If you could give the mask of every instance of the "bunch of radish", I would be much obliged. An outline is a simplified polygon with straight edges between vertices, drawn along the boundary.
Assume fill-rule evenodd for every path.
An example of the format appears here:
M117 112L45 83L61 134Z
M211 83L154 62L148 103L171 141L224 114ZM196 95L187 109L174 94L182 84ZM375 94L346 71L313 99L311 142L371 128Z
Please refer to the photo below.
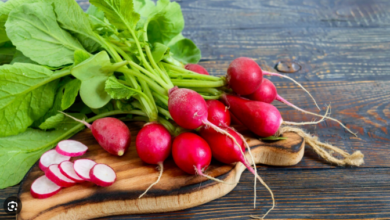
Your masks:
M89 159L78 159L73 162L70 161L71 157L76 157L84 155L89 148L80 142L73 140L64 140L57 144L56 148L48 151L42 155L39 161L39 166L45 174L34 181L31 186L30 191L33 197L41 199L50 197L56 194L64 187L70 187L78 183L87 181L92 182L99 186L106 187L112 185L116 179L115 171L109 166L105 164L99 164Z

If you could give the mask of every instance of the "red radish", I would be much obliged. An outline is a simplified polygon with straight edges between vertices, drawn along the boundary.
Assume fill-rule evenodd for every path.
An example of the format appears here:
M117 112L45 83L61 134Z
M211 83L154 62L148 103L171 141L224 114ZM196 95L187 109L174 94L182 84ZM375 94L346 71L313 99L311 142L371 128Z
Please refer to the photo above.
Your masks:
M58 143L56 149L57 153L61 154L61 155L73 157L82 156L88 149L88 147L81 143L81 142L73 140L63 140Z
M265 78L263 78L263 80L261 84L257 90L254 93L247 96L246 97L250 99L255 101L259 101L267 103L271 103L275 100L276 100L289 106L297 110L307 114L313 115L318 117L322 117L324 116L315 113L304 110L294 105L286 100L277 93L277 90L274 84L269 80ZM354 133L348 128L338 120L331 117L327 117L325 118L334 121L338 123L344 128L348 131L356 136L356 134Z
M45 172L46 177L59 186L64 187L68 187L73 186L76 182L68 178L61 173L59 168L58 165L59 164L53 164L48 167Z
M256 91L260 84L263 78L263 74L261 69L257 63L253 60L249 58L245 57L239 57L232 61L229 66L227 72L226 80L228 85L232 88L234 92L240 95L247 95L251 94Z
M83 182L85 181L81 178L75 173L74 166L73 162L68 161L64 161L60 163L59 166L58 165L60 171L63 175L76 182Z
M185 69L190 70L190 71L198 73L204 75L210 75L206 69L202 66L198 64L187 64L186 66L185 64Z
M64 161L69 161L70 159L70 157L69 156L65 156L58 153L57 153L55 149L53 149L44 153L41 157L39 162L39 166L42 171L45 171L50 165L54 164L58 164Z
M146 194L149 189L153 186L158 183L162 175L163 171L163 163L170 154L171 152L172 140L171 136L169 132L165 127L160 124L154 123L148 123L140 130L137 136L136 141L136 149L139 156L141 160L149 164L158 165L160 169L160 173L156 181L147 188L144 193L139 196L139 198Z
M241 125L243 125L234 115L230 113L231 121L232 124Z
M44 175L36 179L32 184L30 189L31 195L35 198L43 199L46 198L50 197L58 193L61 189L61 187L57 185L50 180Z
M91 181L90 172L91 168L97 163L89 159L79 159L74 162L74 169L76 174L81 178L87 181Z
M230 113L227 107L221 102L217 100L207 100L206 102L208 106L208 120L212 123L220 127L229 127L231 122L231 118Z
M89 176L90 174L91 182L92 182L99 186L106 187L107 187L113 184L116 180L116 174L114 170L109 166L105 164L95 164L90 171Z
M108 117L95 120L91 125L84 120L80 120L62 112L62 113L78 122L82 123L91 129L93 135L98 142L100 146L102 146L107 152L117 156L122 156L129 147L131 142L131 136L130 131L126 125L121 120L114 118Z
M172 152L173 158L176 164L179 168L187 173L192 174L198 174L204 176L203 172L209 165L211 161L211 157L212 157L210 148L206 141L199 136L190 132L186 132L179 135L174 139L172 146Z
M247 100L233 95L228 95L226 94L222 96L222 99L226 105L230 107L230 110L235 117L244 125L253 132L258 135L262 137L268 137L274 135L278 130L283 121L279 111L276 107L267 103Z

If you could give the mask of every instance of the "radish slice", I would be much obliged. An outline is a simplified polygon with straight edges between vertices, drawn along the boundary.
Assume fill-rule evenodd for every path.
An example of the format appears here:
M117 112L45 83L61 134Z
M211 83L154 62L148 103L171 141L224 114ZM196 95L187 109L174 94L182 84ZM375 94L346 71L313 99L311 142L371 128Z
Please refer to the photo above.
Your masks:
M34 198L38 198L41 199L50 197L54 195L60 191L61 187L57 185L53 182L50 180L44 175L36 179L32 184L30 190L31 194Z
M53 164L48 167L45 172L46 177L59 186L64 187L68 187L73 186L76 182L68 178L61 173L58 167L58 164Z
M59 166L58 165L60 171L63 175L76 182L84 182L84 180L78 176L75 172L74 168L74 164L72 162L68 161L64 161L60 163Z
M61 155L73 157L82 156L88 149L88 147L80 142L73 140L63 140L65 141L61 141L57 144L56 149L57 153L61 154Z
M79 159L74 162L74 169L76 174L83 179L87 181L90 181L91 179L89 174L92 167L97 163L89 159Z
M44 153L41 157L39 162L39 166L42 171L45 171L50 165L54 164L58 164L64 161L69 161L71 157L62 155L56 152L57 151L53 149Z
M95 183L97 185L105 187L112 185L115 182L116 178L116 174L114 170L109 166L105 164L97 164L93 166L94 167L90 170L90 174L91 182Z

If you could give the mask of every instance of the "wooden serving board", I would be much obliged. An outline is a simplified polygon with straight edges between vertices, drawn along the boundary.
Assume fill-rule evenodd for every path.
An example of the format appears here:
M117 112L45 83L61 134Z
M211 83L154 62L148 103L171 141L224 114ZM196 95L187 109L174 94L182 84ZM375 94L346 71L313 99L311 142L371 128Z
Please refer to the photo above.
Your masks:
M143 193L146 188L158 178L158 173L156 166L143 163L139 158L135 149L135 136L144 123L128 123L132 136L132 145L123 157L113 156L104 151L96 142L88 128L71 138L86 144L89 148L86 154L81 157L71 159L88 158L100 163L108 164L116 171L117 181L110 187L100 187L88 182L83 183L67 188L63 188L58 194L46 199L34 199L30 193L30 186L35 179L44 174L39 168L37 164L30 170L23 181L19 190L19 196L22 202L22 209L16 219L88 219L113 215L167 212L185 209L200 205L221 197L233 190L236 185L229 185L215 182L200 176L186 174L177 167L170 156L164 164L164 172L159 183L152 188L143 198L138 199L139 195ZM276 166L289 166L297 164L302 158L304 153L304 140L295 133L287 133L283 135L289 139L273 142L265 143L245 135L257 163ZM211 164L205 173L228 182L238 182L245 167L240 163L232 165L225 165L213 160ZM246 155L250 162L250 157Z

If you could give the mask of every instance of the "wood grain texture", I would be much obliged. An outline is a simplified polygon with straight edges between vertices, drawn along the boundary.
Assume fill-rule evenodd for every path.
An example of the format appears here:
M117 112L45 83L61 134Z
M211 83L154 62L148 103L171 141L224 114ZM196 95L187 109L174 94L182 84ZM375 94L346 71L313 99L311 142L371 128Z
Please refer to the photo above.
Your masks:
M89 129L85 129L70 139L79 140L88 147L87 153L81 157L72 158L72 161L81 158L91 159L98 163L108 164L114 169L117 175L116 183L109 187L99 187L90 182L87 182L63 189L58 194L46 199L36 199L31 196L30 189L31 185L36 179L44 174L37 164L32 168L23 181L18 195L23 205L22 210L16 218L20 220L69 219L91 219L113 215L128 214L157 213L181 210L197 206L221 197L232 191L239 181L242 173L246 168L240 163L233 165L227 165L214 161L205 172L208 175L219 178L228 183L235 183L230 185L215 182L203 177L187 174L179 169L171 157L164 162L164 172L159 183L149 190L147 194L139 200L138 198L146 188L155 181L158 175L155 165L149 165L141 161L137 154L134 140L124 157L113 156L100 147ZM283 135L288 139L279 141L266 143L262 142L257 139L247 137L246 139L251 147L255 163L259 163L277 166L289 166L297 164L302 159L304 152L304 140L295 133L287 133ZM134 123L128 123L133 141L136 137L138 132L142 127L144 123ZM250 156L246 154L247 160L251 161Z

